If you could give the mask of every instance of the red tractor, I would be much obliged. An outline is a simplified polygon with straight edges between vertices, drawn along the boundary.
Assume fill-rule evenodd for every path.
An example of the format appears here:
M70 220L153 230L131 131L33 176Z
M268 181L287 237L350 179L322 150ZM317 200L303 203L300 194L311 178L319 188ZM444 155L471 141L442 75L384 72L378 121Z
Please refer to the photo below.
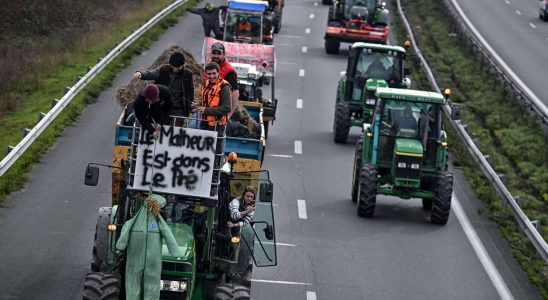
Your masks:
M329 10L327 26L325 36L325 49L328 54L338 54L341 42L351 43L358 42L366 42L383 44L387 44L389 31L388 20L388 16L389 12L386 8L386 3L379 0L337 0Z

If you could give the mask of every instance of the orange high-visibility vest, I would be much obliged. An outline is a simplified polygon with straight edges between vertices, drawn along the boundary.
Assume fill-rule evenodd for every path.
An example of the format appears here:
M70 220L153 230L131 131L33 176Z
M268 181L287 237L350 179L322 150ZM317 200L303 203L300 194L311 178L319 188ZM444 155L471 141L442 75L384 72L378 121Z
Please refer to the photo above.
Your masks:
M214 108L219 106L221 101L220 99L221 95L221 91L224 86L231 86L226 80L219 78L214 84L210 84L209 80L206 81L205 86L202 90L202 100L201 105L205 107ZM223 125L227 123L228 119L226 115L222 116L217 116L202 114L202 120L209 121L207 126L216 126L214 121L218 121L216 124L219 125Z

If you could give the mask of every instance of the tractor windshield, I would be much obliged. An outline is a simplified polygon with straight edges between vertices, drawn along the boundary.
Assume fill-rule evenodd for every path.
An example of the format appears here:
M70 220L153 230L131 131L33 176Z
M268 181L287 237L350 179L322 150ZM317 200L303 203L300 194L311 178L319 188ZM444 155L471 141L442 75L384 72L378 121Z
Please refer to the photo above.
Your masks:
M162 216L167 223L174 223L185 224L191 227L195 236L199 233L204 229L204 225L207 218L207 209L204 207L190 203L183 203L169 199L168 198L168 202L161 212Z
M258 44L262 43L262 13L257 13L238 11L228 11L226 21L224 36L224 40L230 42Z
M243 80L238 80L239 93L240 97L239 100L246 101L253 101L255 98L255 87L251 82Z
M400 53L394 51L380 52L374 52L370 49L365 49L361 52L357 61L356 70L356 75L360 77L378 79L383 79L391 86L396 86L402 82L403 78L402 65L403 67L403 59Z
M345 0L345 8L344 12L346 20L352 20L357 17L352 12L362 11L362 10L366 11L365 21L369 22L369 17L374 15L378 0ZM363 19L363 15L359 17Z
M437 138L436 126L437 114L439 107L437 104L418 102L413 102L390 100L385 101L385 102L381 118L380 130L381 134L390 136L416 138L422 138L426 130L426 123L428 120L428 137Z

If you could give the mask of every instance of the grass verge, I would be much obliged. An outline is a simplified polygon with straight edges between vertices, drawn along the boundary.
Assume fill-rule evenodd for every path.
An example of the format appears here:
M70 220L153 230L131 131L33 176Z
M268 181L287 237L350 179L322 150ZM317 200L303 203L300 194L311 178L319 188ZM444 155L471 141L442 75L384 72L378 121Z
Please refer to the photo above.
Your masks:
M102 34L98 37L88 37L76 46L73 53L65 57L63 64L49 74L43 74L43 81L39 90L34 91L29 87L21 86L22 90L28 89L28 96L19 110L10 112L0 119L0 126L1 130L0 139L1 148L6 149L7 144L16 145L21 139L24 127L31 128L37 123L40 111L48 112L53 98L59 98L64 88L73 84L77 76L85 75L88 66L96 65L98 57L104 56L108 49L114 48L117 43L122 40L152 16L157 13L159 9L152 9L144 14L141 10L139 17L131 22L117 24L109 29L110 34L106 35ZM95 102L97 98L106 87L110 86L116 74L130 63L131 59L152 45L159 35L171 26L177 23L179 17L187 10L197 4L199 0L191 0L167 16L136 41L114 60L81 92L71 102L56 119L1 178L0 185L0 204L4 201L8 194L22 188L27 180L27 175L34 163L38 162L41 156L54 142L56 138L61 135L64 128L76 120L82 110L87 104ZM164 6L171 1L165 1ZM1 153L3 158L5 153Z
M406 8L406 15L412 25L417 42L432 68L441 87L447 86L452 88L454 100L461 105L463 122L469 125L472 136L479 138L481 153L490 155L494 169L499 173L505 174L507 181L507 187L513 195L520 195L524 201L522 208L529 218L541 220L543 237L548 238L548 218L547 214L548 190L548 180L546 152L546 141L541 127L512 99L508 90L489 74L489 68L471 54L459 41L460 37L455 35L442 1L417 0ZM544 299L548 299L548 266L536 255L536 251L528 241L526 236L521 232L510 211L499 197L494 189L479 169L451 126L446 126L450 139L451 154L461 165L467 178L479 199L484 202L489 211L489 217L497 223L503 236L508 240L515 258L539 290ZM430 85L421 69L410 64L415 82L420 89L431 90ZM398 36L408 36L398 14L394 19ZM397 2L393 1L393 7L397 8Z

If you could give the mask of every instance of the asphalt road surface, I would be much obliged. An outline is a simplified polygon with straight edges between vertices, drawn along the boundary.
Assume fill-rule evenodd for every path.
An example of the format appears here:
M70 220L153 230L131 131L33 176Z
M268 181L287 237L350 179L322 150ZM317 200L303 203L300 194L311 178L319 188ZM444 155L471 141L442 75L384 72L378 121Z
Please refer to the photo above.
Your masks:
M548 106L548 91L545 87L548 76L548 69L545 64L548 60L548 53L546 49L548 45L548 23L539 19L539 11L538 0L456 0L466 15L487 42L525 84Z
M335 90L339 74L346 66L346 50L335 56L325 54L323 47L323 32L328 8L313 0L286 0L283 28L275 37L278 70L276 84L279 101L278 118L270 130L264 168L270 170L275 187L275 215L278 246L278 267L254 269L251 298L265 300L300 299L497 299L509 294L518 299L536 299L541 298L517 266L494 224L487 220L482 206L471 192L460 171L455 169L453 211L447 226L432 225L418 200L405 201L389 197L379 197L376 214L372 219L359 218L350 197L354 144L361 132L354 127L348 145L333 144L332 125ZM89 268L93 236L98 208L110 205L110 179L105 168L96 188L83 185L85 165L89 162L110 163L115 125L120 110L115 101L115 87L127 83L134 71L147 66L171 43L180 44L200 58L202 28L200 18L189 14L164 34L152 48L135 59L100 96L98 102L85 109L80 119L67 129L32 172L25 188L9 197L0 212L0 299L81 299L83 280ZM484 250L487 256L477 256Z

